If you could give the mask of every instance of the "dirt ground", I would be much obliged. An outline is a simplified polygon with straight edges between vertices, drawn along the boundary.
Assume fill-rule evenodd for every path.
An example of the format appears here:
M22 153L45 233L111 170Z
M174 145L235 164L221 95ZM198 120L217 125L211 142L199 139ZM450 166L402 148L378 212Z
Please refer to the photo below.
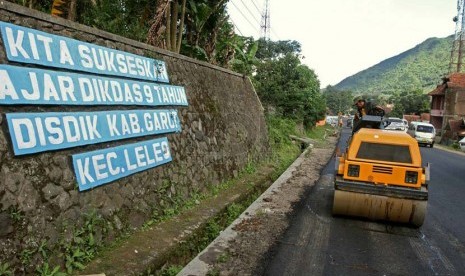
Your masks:
M337 137L329 137L324 143L319 143L305 156L303 161L292 174L292 175L279 189L275 189L270 195L263 197L260 203L259 211L234 226L233 230L237 233L236 237L229 241L226 251L219 254L215 262L210 264L210 268L209 275L260 275L264 274L267 262L273 255L273 247L280 242L280 238L287 228L294 209L313 185L317 182L321 171L333 155Z

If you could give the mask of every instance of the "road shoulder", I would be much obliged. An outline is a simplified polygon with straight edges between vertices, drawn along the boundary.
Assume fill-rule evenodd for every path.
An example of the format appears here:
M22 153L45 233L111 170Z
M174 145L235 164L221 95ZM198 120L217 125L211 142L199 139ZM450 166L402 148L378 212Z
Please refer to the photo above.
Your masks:
M460 155L465 156L465 152L463 152L447 148L448 147L439 144L435 144L434 147L441 150L453 153Z
M314 185L320 176L320 172L331 158L337 141L337 137L328 137L324 146L306 149L296 160L266 191L206 248L183 269L178 275L246 275L261 274L264 268L259 266L263 263L263 258L287 228L289 222L288 217L291 213L295 204L300 200L306 190Z

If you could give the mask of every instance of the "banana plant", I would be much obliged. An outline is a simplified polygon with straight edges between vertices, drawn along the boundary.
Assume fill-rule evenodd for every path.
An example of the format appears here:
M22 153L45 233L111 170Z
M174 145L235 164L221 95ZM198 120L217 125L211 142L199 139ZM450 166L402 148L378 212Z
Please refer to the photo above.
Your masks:
M76 21L77 0L53 0L51 11L51 14L58 17L65 18L69 20Z

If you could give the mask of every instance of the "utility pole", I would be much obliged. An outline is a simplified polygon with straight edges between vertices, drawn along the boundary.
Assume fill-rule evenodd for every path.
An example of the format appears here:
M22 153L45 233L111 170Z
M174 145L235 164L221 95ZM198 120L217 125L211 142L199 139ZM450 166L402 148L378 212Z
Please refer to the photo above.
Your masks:
M458 11L457 16L454 17L453 20L456 24L455 35L452 47L451 56L449 67L449 73L459 72L463 72L465 68L464 69L465 45L464 41L465 39L465 20L464 15L465 9L464 0L457 0L457 9Z
M271 27L270 24L270 9L269 0L266 0L265 3L264 7L262 12L261 21L260 37L268 41L270 40Z

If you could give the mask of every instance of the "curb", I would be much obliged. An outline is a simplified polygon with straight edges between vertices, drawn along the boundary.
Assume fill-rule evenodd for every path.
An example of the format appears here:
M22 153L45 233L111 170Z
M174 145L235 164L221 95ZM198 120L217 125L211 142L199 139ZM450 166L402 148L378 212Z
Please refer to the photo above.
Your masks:
M281 174L279 178L261 195L230 225L212 242L189 263L177 274L178 276L199 275L207 275L210 269L210 265L202 260L209 260L208 256L218 256L228 248L228 243L237 236L237 232L234 230L235 226L252 217L260 210L262 209L263 199L272 195L275 190L279 189L282 185L286 183L288 179L292 177L293 172L297 169L303 161L306 155L310 152L314 145L310 144L300 156L287 168L285 172Z
M435 146L434 147L440 150L446 151L452 153L456 153L454 154L465 156L465 152L458 151L450 149L444 146L435 144Z

